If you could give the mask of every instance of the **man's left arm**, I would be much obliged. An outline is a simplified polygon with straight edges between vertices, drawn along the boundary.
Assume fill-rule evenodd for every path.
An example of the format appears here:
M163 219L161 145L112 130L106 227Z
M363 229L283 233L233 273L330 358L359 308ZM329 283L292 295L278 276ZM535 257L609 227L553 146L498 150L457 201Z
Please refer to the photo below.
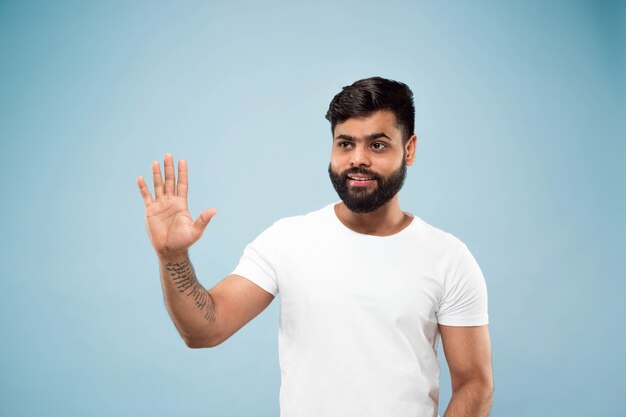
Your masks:
M448 326L439 324L439 328L445 356L450 370L452 389L452 397L443 417L488 417L492 404L494 387L492 369L491 346L488 325L476 326Z

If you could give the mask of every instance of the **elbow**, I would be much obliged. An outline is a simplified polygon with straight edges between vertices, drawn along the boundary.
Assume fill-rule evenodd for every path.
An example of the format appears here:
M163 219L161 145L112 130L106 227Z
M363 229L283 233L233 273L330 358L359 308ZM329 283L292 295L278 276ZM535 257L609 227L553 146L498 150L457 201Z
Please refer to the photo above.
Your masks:
M477 383L474 389L478 393L487 401L491 401L493 397L494 389L494 385L492 380L487 380L489 381L482 381Z
M494 383L493 378L491 375L484 383L484 388L486 396L492 399L493 397L495 387Z
M481 385L476 388L476 393L479 399L481 397L482 402L490 408L491 408L493 402L494 390L494 386L493 381L486 381Z
M485 387L485 392L484 390L485 396L485 400L491 405L493 401L494 391L494 385L492 382L491 384Z
M195 332L183 331L181 328L177 327L179 334L188 348L193 349L211 348L219 345L224 341L217 332L208 332L204 329Z
M212 348L217 346L224 342L229 337L216 326L209 329L205 328L197 329L194 331L182 331L179 328L179 333L186 345L191 349Z
M184 341L187 347L191 349L200 349L208 347L204 344L200 343L197 341L188 339L184 339Z
M487 403L491 403L493 399L494 391L494 383L492 378L486 378L484 379L475 379L466 381L459 383L453 384L453 394L458 391L470 392L475 398L480 398L483 402Z
M183 339L187 347L191 349L213 348L221 344L223 342L214 338L194 338L184 337Z

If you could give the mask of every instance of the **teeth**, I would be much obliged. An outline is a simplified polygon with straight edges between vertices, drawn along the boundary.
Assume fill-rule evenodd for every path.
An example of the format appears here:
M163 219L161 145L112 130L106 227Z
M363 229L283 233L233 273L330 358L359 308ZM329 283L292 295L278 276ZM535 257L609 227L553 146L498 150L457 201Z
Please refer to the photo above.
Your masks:
M350 177L351 179L359 181L371 180L373 178L358 178Z

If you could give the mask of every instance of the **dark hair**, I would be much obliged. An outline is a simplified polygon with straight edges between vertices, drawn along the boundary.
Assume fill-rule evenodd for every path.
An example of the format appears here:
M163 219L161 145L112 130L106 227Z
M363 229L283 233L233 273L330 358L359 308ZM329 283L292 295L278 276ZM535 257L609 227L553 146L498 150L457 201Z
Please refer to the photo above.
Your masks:
M403 144L414 134L415 109L413 102L413 94L409 87L403 83L379 77L372 77L354 82L352 85L343 87L342 91L333 97L325 117L331 124L331 131L334 132L336 125L344 122L351 117L366 117L375 111L388 110L394 113L398 126L403 134Z

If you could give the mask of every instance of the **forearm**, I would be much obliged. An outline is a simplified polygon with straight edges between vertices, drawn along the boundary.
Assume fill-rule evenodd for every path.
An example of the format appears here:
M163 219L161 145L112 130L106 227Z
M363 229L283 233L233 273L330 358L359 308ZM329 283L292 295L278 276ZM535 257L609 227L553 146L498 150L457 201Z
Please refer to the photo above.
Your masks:
M487 417L491 409L493 397L493 391L492 387L482 382L477 381L475 382L468 382L462 385L453 392L450 402L443 417Z
M199 343L210 344L211 340L217 331L217 312L212 296L198 281L193 267L187 254L159 259L162 286L166 307L174 324L189 347L200 347L192 345Z

